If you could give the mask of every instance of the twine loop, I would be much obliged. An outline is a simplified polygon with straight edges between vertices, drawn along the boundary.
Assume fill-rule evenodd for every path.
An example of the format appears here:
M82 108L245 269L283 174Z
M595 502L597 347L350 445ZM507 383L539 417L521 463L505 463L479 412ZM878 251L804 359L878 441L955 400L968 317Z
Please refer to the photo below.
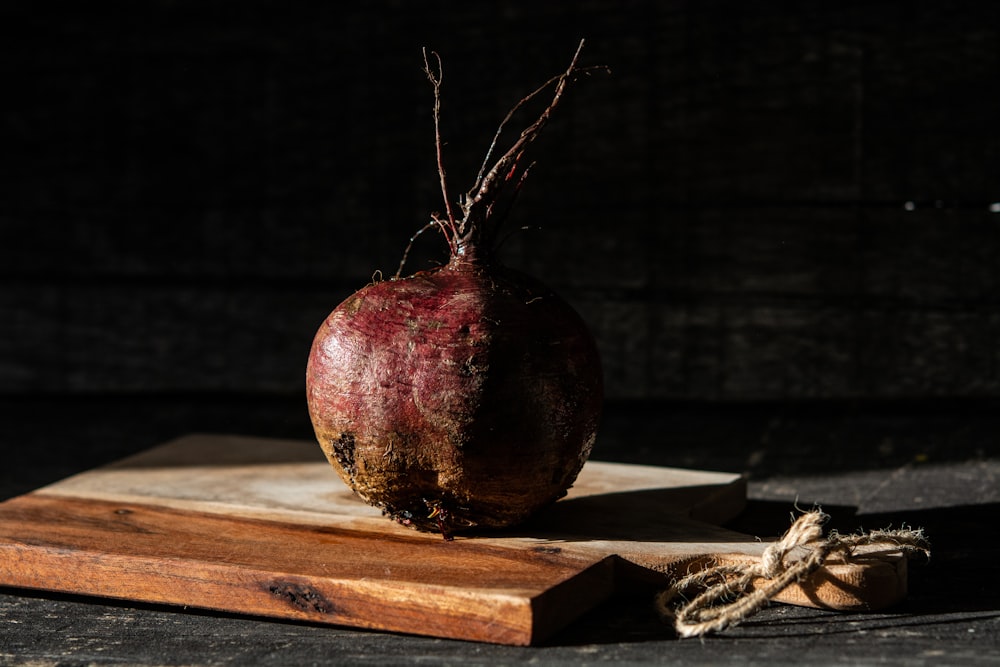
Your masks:
M834 531L824 538L822 526L830 517L817 509L799 516L778 541L766 548L759 561L741 565L716 565L689 574L674 581L669 588L656 597L655 604L660 615L671 621L681 637L700 636L736 625L766 606L789 585L803 580L832 559L849 563L857 546L869 546L887 552L900 553L907 557L919 554L929 558L929 543L922 529L881 530L852 535L841 535ZM689 600L685 597L690 591L699 591ZM678 598L685 600L678 605Z

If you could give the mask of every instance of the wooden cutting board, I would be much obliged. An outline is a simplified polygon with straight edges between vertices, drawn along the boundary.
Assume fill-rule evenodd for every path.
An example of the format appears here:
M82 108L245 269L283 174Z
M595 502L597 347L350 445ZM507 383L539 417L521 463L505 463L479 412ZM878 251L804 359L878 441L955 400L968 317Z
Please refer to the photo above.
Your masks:
M745 562L758 557L768 543L717 526L737 515L745 505L746 484L739 475L590 461L568 496L523 527L500 534L444 539L397 525L357 499L337 477L315 443L230 436L192 435L0 503L0 585L191 607L432 636L519 645L538 643L621 589L664 586L669 576L714 562ZM782 602L839 609L881 608L900 600L906 593L905 558L830 566L783 594Z

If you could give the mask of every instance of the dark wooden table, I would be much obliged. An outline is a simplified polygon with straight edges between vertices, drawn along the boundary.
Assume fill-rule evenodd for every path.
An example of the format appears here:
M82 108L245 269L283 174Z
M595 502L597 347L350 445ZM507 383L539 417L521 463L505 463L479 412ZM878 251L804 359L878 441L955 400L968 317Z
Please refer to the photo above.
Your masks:
M860 405L824 403L811 405L618 404L609 406L595 458L743 472L749 475L751 502L733 526L766 538L784 530L794 509L820 504L831 517L830 527L845 531L907 525L926 528L934 546L931 561L911 564L909 597L900 605L877 613L845 614L775 605L739 626L703 640L680 640L655 615L647 596L609 600L540 647L516 648L267 620L190 610L0 588L0 664L277 665L330 664L654 664L670 662L726 664L996 664L1000 657L1000 543L994 531L1000 494L1000 413L993 404ZM0 473L0 493L6 498L193 430L310 438L299 401L278 398L252 401L161 396L156 398L72 399L8 399L0 403L6 463Z

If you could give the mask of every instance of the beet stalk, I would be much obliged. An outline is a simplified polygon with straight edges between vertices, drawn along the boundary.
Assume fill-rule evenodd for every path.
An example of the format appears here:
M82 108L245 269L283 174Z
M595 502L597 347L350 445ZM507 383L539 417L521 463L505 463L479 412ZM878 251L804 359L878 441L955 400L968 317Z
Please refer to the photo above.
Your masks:
M472 188L452 206L441 152L440 117L441 59L424 55L425 72L434 88L434 116L438 169L446 209L425 227L441 230L449 247L449 261L443 266L399 277L367 285L336 307L316 332L306 371L308 405L317 440L334 469L359 497L402 524L450 536L458 531L514 526L565 494L590 454L597 431L603 397L602 371L596 345L584 322L570 306L537 280L501 265L495 254L498 228L529 171L522 158L560 102L567 85L585 69L577 68L578 48L568 69L520 101L503 120ZM551 87L554 96L538 117L494 163L489 163L504 126L524 104Z

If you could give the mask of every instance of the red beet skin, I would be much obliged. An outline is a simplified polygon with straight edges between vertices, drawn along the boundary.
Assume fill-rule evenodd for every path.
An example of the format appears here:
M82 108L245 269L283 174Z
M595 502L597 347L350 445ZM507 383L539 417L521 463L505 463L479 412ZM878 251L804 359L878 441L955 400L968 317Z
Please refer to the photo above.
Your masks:
M496 528L514 525L566 493L590 453L597 430L603 394L601 368L594 340L577 314L551 291L523 274L460 255L445 266L405 278L371 284L348 298L329 315L315 337L307 368L308 405L318 441L331 464L360 497L402 523L447 534L473 528Z

